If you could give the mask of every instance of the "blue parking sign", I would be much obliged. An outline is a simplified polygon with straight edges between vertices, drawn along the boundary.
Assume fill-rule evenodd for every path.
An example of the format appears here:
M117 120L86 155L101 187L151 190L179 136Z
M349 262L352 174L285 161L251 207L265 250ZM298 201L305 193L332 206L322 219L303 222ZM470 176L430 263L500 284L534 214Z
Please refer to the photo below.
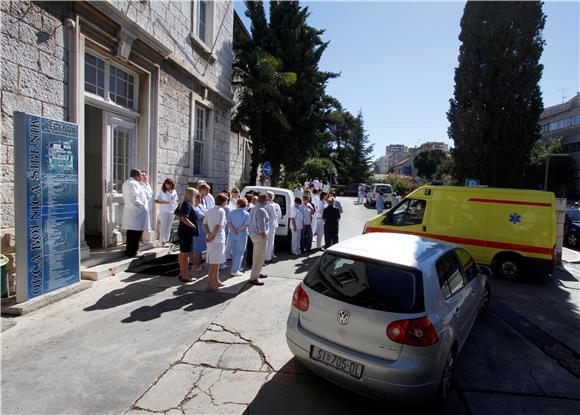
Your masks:
M263 175L266 177L270 177L272 173L272 166L270 162L269 161L265 161L263 165Z

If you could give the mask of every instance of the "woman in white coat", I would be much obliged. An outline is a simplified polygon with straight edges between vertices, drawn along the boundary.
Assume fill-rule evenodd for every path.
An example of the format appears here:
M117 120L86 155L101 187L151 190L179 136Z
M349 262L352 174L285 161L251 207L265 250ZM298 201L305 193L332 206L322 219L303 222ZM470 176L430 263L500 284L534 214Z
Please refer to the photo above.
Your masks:
M171 229L174 217L174 212L178 204L177 199L177 194L175 190L175 184L173 180L168 177L163 183L161 189L155 199L155 203L160 205L159 208L159 214L160 228L159 232L160 236L160 241L162 246L167 246L170 238Z
M132 169L130 173L131 177L123 183L122 190L124 204L122 220L122 228L127 231L126 240L126 255L133 258L137 253L139 246L139 242L144 230L148 229L149 219L148 197L141 183L142 178L140 170Z

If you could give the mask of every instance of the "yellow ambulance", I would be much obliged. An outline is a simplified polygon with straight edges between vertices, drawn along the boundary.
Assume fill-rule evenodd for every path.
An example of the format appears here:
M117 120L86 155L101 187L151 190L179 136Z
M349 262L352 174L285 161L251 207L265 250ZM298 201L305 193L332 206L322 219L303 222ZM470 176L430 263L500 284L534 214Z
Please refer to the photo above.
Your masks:
M478 263L492 266L494 273L508 279L514 279L522 276L527 272L553 273L555 261L556 229L556 203L554 194L550 192L514 189L505 189L481 187L460 187L428 185L418 188L386 213L375 217L366 223L363 233L378 232L391 232L412 234L447 241L462 246L469 251Z

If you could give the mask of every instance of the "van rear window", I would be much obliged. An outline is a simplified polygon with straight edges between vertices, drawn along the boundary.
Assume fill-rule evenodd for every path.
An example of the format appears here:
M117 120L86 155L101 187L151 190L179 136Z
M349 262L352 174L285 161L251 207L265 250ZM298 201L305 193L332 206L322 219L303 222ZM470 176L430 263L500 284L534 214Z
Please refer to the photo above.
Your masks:
M325 253L315 267L311 269L304 279L304 283L310 288L322 294L344 302L366 308L389 312L416 313L424 311L422 276L420 271L401 268L391 265L342 256L332 253Z

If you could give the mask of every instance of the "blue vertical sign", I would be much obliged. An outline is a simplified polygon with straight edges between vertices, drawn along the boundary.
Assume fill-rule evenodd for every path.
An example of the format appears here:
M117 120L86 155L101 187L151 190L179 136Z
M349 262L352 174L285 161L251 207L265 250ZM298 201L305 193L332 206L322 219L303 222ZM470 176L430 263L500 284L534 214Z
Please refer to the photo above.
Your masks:
M263 176L266 177L271 177L272 171L272 166L270 162L269 161L265 161L263 167Z
M17 256L17 301L29 299L80 281L79 218L78 195L78 125L21 113L15 113L16 182Z

